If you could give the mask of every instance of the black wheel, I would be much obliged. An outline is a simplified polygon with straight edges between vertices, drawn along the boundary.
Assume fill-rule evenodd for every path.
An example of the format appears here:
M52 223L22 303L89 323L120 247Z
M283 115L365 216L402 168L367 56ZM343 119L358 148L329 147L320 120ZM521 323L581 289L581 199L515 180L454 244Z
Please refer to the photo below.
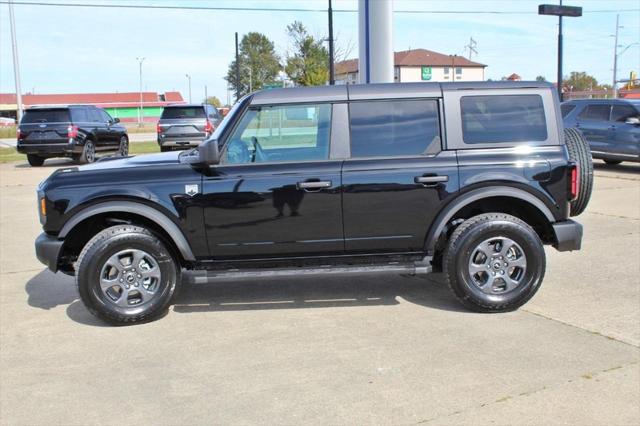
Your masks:
M502 312L516 309L526 303L537 291L542 283L545 271L545 255L543 246L536 232L527 224L516 217L500 213L490 213L479 215L466 220L455 229L446 247L443 260L444 272L450 288L461 303L471 310L481 312Z
M95 162L96 157L95 145L94 142L90 140L86 140L82 152L78 158L78 162L86 164Z
M622 163L622 161L620 160L612 160L604 159L606 160L602 160L608 165L617 165Z
M120 139L120 141L118 151L118 155L122 157L127 157L129 152L129 142L127 136L123 135Z
M181 270L176 258L163 242L148 230L142 227L130 225L119 225L105 229L92 238L83 249L77 261L76 280L81 300L92 314L111 324L120 325L150 321L159 317L167 310L176 293L180 282Z
M588 142L579 130L574 128L565 128L564 133L565 143L567 147L570 159L576 162L578 166L579 191L576 199L571 202L570 207L570 215L575 216L579 215L586 209L592 192L593 184L593 161Z
M45 158L32 154L27 154L27 159L30 166L35 167L39 167L43 165L45 160Z
M172 147L161 146L160 148L161 152L167 152L172 151Z

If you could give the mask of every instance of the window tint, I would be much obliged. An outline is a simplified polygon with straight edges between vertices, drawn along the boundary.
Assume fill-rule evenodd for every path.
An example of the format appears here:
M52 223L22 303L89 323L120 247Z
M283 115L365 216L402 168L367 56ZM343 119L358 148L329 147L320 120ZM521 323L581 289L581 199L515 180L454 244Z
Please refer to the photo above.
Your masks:
M250 109L245 114L228 141L224 162L236 164L243 163L255 163L293 161L307 161L328 159L329 153L331 110L331 104L319 104L317 105L288 105Z
M586 106L583 111L579 114L579 118L584 119L590 120L607 121L609 120L609 115L611 107L609 104L592 104Z
M565 104L561 105L561 113L563 118L570 114L576 107L575 105L568 104Z
M21 121L23 123L45 123L70 122L69 109L30 109L26 111L24 116Z
M438 112L437 100L403 100L401 101L380 101L354 102L350 104L351 146L351 157L401 156L425 154L428 148L433 144L440 145Z
M631 106L625 105L614 105L612 111L611 117L611 121L624 122L631 117L636 117L640 116L640 112Z
M95 122L101 122L103 121L99 111L97 108L89 108L87 111L90 118L90 121Z
M194 107L168 107L164 109L162 114L161 119L175 119L188 118L186 119L195 118L205 118L204 108L200 106Z
M90 120L88 116L86 108L72 108L71 111L72 120L77 123L87 122L91 121Z
M100 115L102 123L103 122L107 122L112 121L112 119L111 117L106 111L102 110L98 110L98 111Z
M464 142L468 144L485 143L498 143L530 141L545 141L547 137L546 121L542 99L539 95L491 95L487 96L466 96L461 98L462 125Z

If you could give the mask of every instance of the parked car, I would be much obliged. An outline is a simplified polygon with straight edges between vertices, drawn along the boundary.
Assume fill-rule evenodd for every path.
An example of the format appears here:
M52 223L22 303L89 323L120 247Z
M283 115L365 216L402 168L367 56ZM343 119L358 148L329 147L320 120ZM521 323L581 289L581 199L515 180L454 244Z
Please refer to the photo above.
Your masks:
M219 111L211 105L206 104L194 105L170 105L164 108L163 112L157 125L157 140L162 152L177 149L185 149L197 146L214 132L215 128L221 121L222 117Z
M584 99L568 101L562 104L561 109L565 127L578 128L588 140L593 158L602 159L608 164L618 164L624 161L640 162L640 100L606 99Z
M168 307L181 284L182 269L194 270L196 283L238 279L325 274L368 274L375 280L383 273L423 274L442 270L455 296L470 310L498 313L515 309L527 302L541 286L545 270L545 243L561 251L581 249L582 226L569 218L585 210L591 193L593 169L586 141L576 129L563 129L554 86L544 82L478 82L474 83L401 83L276 89L257 92L240 99L210 139L191 151L153 154L58 170L38 187L38 206L44 231L36 241L36 257L52 270L75 275L82 301L93 314L116 325L157 319Z
M67 106L35 106L26 110L17 129L17 152L27 155L28 162L32 166L42 166L46 158L55 157L71 157L75 161L81 163L93 163L96 159L97 153L115 152L122 156L127 156L129 143L127 131L117 118L112 118L105 110L89 105L71 105Z

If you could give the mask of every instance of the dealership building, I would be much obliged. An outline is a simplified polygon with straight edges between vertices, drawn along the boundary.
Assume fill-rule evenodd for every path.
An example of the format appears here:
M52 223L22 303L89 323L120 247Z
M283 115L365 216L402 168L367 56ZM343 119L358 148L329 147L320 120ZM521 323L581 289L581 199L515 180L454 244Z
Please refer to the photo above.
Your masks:
M486 65L471 61L461 56L444 54L424 49L414 49L394 53L394 82L419 82L432 81L436 82L459 81L483 81L485 77L485 71ZM358 59L350 59L345 61L339 62L335 64L336 76L336 83L341 84L357 84L359 68Z
M72 105L76 104L93 105L103 108L113 117L118 118L123 122L137 122L141 104L142 106L142 117L145 122L156 122L159 118L165 105L186 103L180 92L172 91L161 94L156 92L142 92L142 101L141 103L141 92L106 93L55 94L22 94L22 101L24 109L37 105ZM0 93L0 117L16 118L17 103L15 94Z

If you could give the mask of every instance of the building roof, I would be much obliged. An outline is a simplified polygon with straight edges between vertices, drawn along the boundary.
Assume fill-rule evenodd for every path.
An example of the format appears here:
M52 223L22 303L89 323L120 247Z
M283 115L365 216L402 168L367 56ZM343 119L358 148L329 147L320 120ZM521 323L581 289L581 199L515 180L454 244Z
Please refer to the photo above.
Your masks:
M468 60L462 56L452 55L448 55L424 49L413 49L394 53L394 62L395 66L444 66L467 67L486 67L486 65ZM350 59L345 61L339 62L335 65L337 74L354 73L358 71L358 59Z
M512 73L511 75L507 77L507 80L514 81L518 81L522 80L521 76L515 73Z
M25 107L36 105L59 105L88 104L100 107L134 107L140 105L140 92L124 92L120 93L91 93L69 94L23 94L22 101ZM175 103L184 102L182 95L178 92L165 92L163 101L157 92L142 92L142 102L144 106L164 106L170 103ZM0 105L16 105L16 94L0 93Z

